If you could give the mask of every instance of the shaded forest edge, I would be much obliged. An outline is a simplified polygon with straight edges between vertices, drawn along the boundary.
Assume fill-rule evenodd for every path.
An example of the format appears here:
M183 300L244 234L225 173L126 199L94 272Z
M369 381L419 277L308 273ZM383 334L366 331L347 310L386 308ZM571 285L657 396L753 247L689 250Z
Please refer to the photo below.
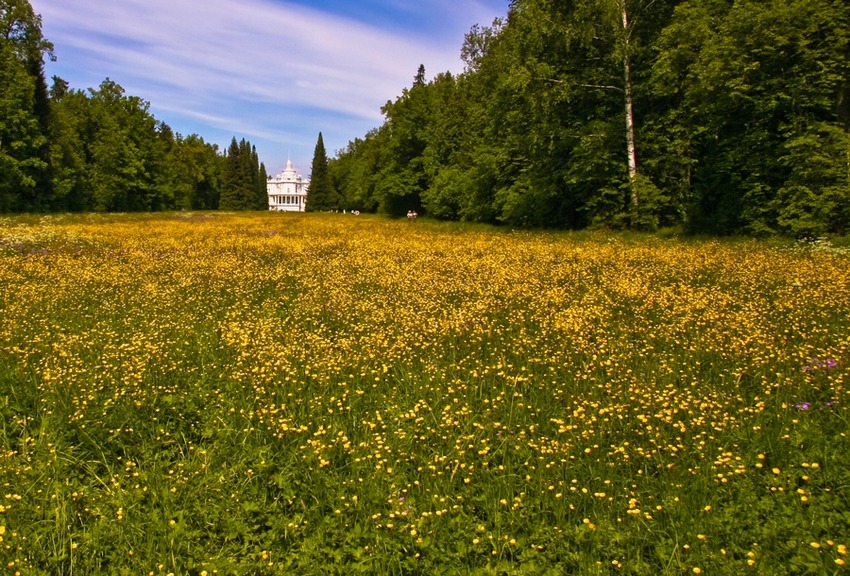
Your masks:
M472 26L460 51L466 68L462 74L441 73L429 80L421 66L411 86L383 107L385 122L328 159L322 175L322 209L355 209L399 216L411 209L438 219L561 229L674 227L697 233L806 236L843 235L850 229L850 5L847 0L580 0L566 4L543 0L513 0L506 16L487 26ZM48 90L43 71L44 57L52 57L52 46L40 35L40 19L25 0L0 1L0 59L0 212L198 209L265 209L265 171L250 143L233 141L224 153L198 136L183 137L152 117L144 100L127 95L109 78L97 90L73 91L58 77Z

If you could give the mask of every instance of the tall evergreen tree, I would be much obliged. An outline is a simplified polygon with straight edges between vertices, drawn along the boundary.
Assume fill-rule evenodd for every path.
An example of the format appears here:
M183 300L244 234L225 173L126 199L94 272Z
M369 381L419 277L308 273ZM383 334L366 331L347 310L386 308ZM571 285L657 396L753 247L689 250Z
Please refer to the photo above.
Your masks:
M225 166L219 207L223 210L240 210L238 192L239 173L237 159L240 152L238 143L234 135L226 152L225 159Z
M257 210L269 210L268 193L268 175L264 163L259 163L259 175L257 185Z
M339 203L334 190L328 167L328 160L321 131L315 147L311 171L311 177L307 197L306 211L315 212L339 209Z
M234 136L226 154L220 202L219 207L224 210L258 210L258 190L260 174L256 152L248 141L242 139L238 144Z
M426 79L425 75L426 73L424 64L420 64L420 65L414 78L413 86L424 86L426 83Z

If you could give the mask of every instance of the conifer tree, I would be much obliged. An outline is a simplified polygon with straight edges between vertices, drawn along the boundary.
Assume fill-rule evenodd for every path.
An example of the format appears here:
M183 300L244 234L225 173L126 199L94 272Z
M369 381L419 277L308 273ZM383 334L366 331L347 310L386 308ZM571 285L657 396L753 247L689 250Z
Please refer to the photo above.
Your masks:
M328 167L328 160L324 146L322 133L320 131L314 153L311 178L310 184L308 190L306 210L312 212L334 210L339 209L339 203L333 188Z
M259 163L259 176L257 182L257 210L269 210L268 197L268 183L267 185L268 178L267 171L264 163ZM256 157L256 150L253 151Z
M239 209L238 194L237 195L238 166L236 160L239 154L239 147L235 137L233 137L226 153L226 161L219 206L223 210L234 210Z
M249 142L243 138L238 144L234 136L228 149L226 159L219 208L226 210L247 210L268 209L267 203L263 206L260 202L259 193L261 185L265 190L265 168L261 168L256 150Z
M426 86L425 73L425 69L424 64L420 64L419 68L418 68L416 76L414 78L414 82L413 87L421 86Z

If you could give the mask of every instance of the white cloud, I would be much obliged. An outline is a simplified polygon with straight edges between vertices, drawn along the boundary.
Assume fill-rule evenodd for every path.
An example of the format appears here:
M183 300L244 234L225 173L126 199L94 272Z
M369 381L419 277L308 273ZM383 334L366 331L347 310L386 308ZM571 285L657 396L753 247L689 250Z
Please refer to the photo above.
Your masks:
M348 125L357 132L327 138L331 150L380 124L380 106L410 84L420 62L431 72L461 69L458 56L463 32L474 23L500 14L481 2L431 1L428 10L442 14L458 31L456 45L446 45L446 31L409 28L389 30L331 13L277 0L107 0L31 0L34 9L43 16L45 36L55 44L59 62L52 66L76 88L95 86L108 76L126 88L129 93L149 100L158 119L162 112L172 119L187 118L198 125L242 136L273 140L300 134L297 140L315 142L315 136L321 129L335 131ZM294 127L291 123L315 123Z

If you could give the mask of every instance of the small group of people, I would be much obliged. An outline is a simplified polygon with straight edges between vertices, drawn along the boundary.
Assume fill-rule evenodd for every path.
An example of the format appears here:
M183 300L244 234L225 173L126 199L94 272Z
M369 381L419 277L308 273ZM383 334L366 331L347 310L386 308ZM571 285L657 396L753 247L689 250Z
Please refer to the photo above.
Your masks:
M408 220L415 220L418 216L417 212L413 210L408 210L407 215Z

